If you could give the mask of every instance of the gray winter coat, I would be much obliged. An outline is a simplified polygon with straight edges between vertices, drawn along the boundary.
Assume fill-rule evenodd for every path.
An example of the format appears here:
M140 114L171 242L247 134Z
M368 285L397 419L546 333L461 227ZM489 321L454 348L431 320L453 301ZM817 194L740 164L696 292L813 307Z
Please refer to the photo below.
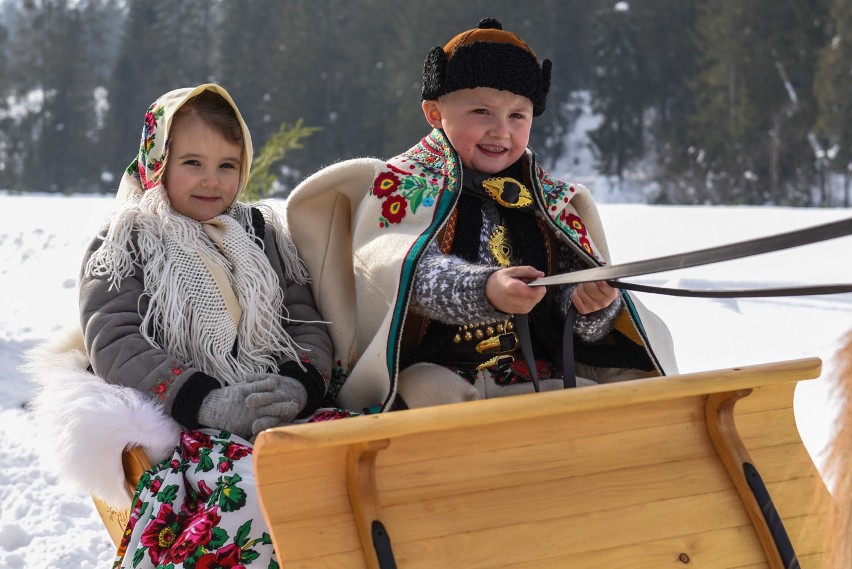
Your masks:
M222 386L219 381L193 366L192 362L182 362L160 348L149 343L140 332L140 326L148 306L147 297L142 294L144 289L143 272L137 265L132 275L122 280L119 287L110 288L109 280L85 275L85 268L90 256L100 247L105 229L91 243L84 256L80 278L80 315L86 349L93 371L110 383L134 388L162 402L165 412L187 428L198 428L197 413L203 399L211 390ZM296 378L306 387L308 402L300 417L308 415L320 405L325 395L331 371L332 349L328 331L317 310L309 286L285 282L282 262L273 227L264 224L260 215L254 215L255 234L262 235L266 255L281 284L286 312L292 322L285 323L285 330L298 346L302 367L296 361L279 361L276 372Z

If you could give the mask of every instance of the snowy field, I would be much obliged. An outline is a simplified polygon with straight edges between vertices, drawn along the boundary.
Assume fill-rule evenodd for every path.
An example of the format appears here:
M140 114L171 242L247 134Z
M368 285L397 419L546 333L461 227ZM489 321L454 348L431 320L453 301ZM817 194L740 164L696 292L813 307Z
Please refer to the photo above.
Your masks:
M49 469L38 439L33 437L24 406L33 391L17 371L22 352L76 320L76 280L82 251L114 203L111 198L92 197L0 196L0 394L0 568L108 568L114 550L88 496L68 490ZM794 409L803 439L819 468L823 468L823 450L830 439L834 414L831 380L835 367L833 359L841 338L852 328L852 294L827 296L768 299L702 300L643 295L644 302L664 318L672 330L681 371L690 372L814 356L824 358L824 374L820 379L799 384ZM604 204L600 208L615 263L669 254L783 232L852 216L852 210L829 210L752 207L675 207ZM640 282L697 288L760 287L812 283L852 283L851 237L759 257L635 279Z

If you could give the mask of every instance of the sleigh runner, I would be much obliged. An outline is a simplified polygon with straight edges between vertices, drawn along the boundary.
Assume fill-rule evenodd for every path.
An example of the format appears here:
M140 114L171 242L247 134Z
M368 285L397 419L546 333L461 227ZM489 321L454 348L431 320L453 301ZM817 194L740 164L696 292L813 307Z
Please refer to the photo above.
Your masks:
M254 460L257 487L279 557L285 567L587 567L818 568L821 563L829 496L799 436L792 413L793 393L797 381L819 377L819 359L804 360L473 402L274 429L261 434L255 443Z

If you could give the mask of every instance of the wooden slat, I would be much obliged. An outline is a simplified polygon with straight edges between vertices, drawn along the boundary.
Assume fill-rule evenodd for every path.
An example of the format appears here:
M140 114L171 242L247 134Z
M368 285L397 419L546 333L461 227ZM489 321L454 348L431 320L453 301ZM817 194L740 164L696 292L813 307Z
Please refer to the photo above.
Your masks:
M632 381L594 386L590 388L526 394L509 397L409 410L405 412L357 417L344 420L291 426L268 430L259 435L255 444L256 452L282 453L284 449L313 448L344 445L382 438L389 438L430 431L449 431L474 426L543 416L597 410L615 409L657 401L670 401L687 397L796 381L818 377L822 364L817 357L797 360L676 376L641 379Z

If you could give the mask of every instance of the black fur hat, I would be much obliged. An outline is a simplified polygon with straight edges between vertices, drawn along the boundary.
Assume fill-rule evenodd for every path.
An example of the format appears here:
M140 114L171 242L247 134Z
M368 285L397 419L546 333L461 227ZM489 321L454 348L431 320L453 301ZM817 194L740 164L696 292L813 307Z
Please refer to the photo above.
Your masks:
M448 93L465 88L486 87L508 91L530 99L533 104L533 116L539 116L545 110L551 75L551 62L547 58L539 65L536 55L529 46L514 33L503 31L501 23L492 17L480 21L477 28L460 33L443 47L437 46L430 51L424 64L422 94L422 100L433 100Z

